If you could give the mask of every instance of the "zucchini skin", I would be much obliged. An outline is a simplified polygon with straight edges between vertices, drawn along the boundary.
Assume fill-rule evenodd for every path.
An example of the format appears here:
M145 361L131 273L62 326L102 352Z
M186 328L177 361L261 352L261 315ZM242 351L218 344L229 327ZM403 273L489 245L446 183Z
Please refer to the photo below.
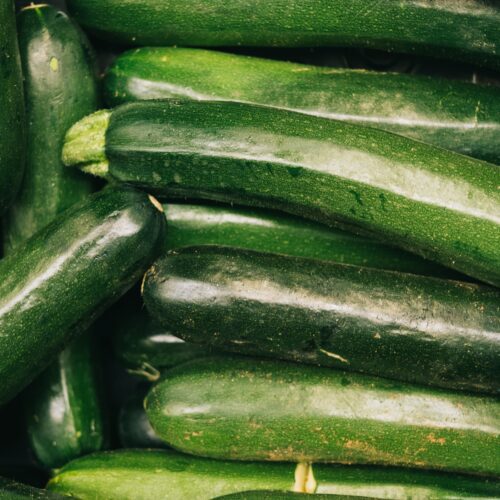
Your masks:
M494 398L434 390L346 372L277 361L242 358L218 357L192 361L171 369L162 381L154 386L145 401L146 412L156 433L171 446L186 453L220 459L317 462L328 462L398 466L500 476L500 458L497 453L500 428L500 403Z
M75 335L85 330L97 316L135 283L160 251L164 235L164 216L145 194L130 189L111 188L91 196L87 200L68 209L47 227L39 232L14 253L0 260L0 405L13 397L43 370Z
M277 209L382 240L491 284L500 286L500 194L498 188L498 166L463 156L384 131L273 108L234 102L180 101L167 100L130 103L83 119L68 132L63 153L65 163L112 179L141 187L161 196L182 196ZM92 136L93 125L100 130Z
M13 0L3 0L0 5L0 46L2 50L2 57L0 61L0 193L0 216L13 201L17 193L22 179L24 168L25 130L25 115L23 89L22 74L17 35L14 5Z
M207 500L217 496L258 488L291 490L294 484L294 464L219 461L184 455L172 450L157 451L149 450L120 450L112 452L101 452L75 460L62 468L48 484L48 489L63 494L70 494L82 499L123 500L138 500L156 498L177 500L181 498L193 498ZM500 493L498 481L458 475L441 474L425 471L384 468L314 464L313 469L318 485L317 493L369 495L377 492L377 497L404 500L411 498L446 498L497 497Z
M495 2L474 0L442 1L437 2L408 0L401 2L379 2L375 0L311 0L306 4L298 0L275 0L271 2L264 0L235 0L229 4L220 0L205 0L202 6L195 0L189 0L181 3L165 0L160 3L153 0L68 0L68 7L79 23L97 35L112 41L135 45L246 46L306 47L319 46L347 46L373 48L396 52L420 54L467 61L496 68L500 67L500 9ZM465 26L467 29L457 30L455 26Z
M26 168L20 192L6 216L4 237L6 253L13 252L35 233L47 225L61 212L93 191L93 181L84 176L65 168L60 157L66 131L77 120L97 109L99 101L93 52L83 33L64 13L47 4L23 9L18 16L18 25L28 124L28 151ZM101 406L99 373L93 363L96 359L95 346L90 345L92 336L88 334L78 339L59 355L57 361L36 380L25 401L28 436L33 450L39 462L46 468L59 467L82 454L102 449L107 441L103 410Z
M500 389L500 295L496 289L478 285L281 255L218 246L199 246L169 252L152 266L144 280L143 297L150 315L172 333L188 341L248 355L266 356L354 371L416 383L453 389L498 394Z
M329 499L334 500L373 500L373 497L365 497L345 495L326 494L324 495L280 491L274 490L275 491L267 490L255 490L253 491L248 491L236 493L214 498L214 500L295 500L301 500L305 499L316 500Z
M29 499L34 500L38 499L61 500L68 497L30 486L8 479L0 477L0 498L9 500L22 499Z
M494 163L500 164L500 89L430 77L374 71L326 68L199 49L151 47L135 49L120 55L109 69L104 80L106 100L111 107L130 101L152 99L187 98L198 100L226 100L243 101L289 109L315 115L379 128Z

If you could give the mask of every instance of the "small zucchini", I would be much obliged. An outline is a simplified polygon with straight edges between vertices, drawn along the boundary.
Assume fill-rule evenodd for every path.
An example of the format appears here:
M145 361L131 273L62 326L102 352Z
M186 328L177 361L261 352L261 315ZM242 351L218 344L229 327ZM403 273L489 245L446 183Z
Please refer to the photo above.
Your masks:
M194 360L174 368L152 389L145 401L145 408L153 428L159 436L175 449L195 455L225 460L246 460L326 462L410 467L496 476L500 476L500 457L497 452L500 430L500 402L492 397L476 396L414 386L372 377L323 368L276 361L245 358L216 357Z
M208 199L277 209L385 241L494 285L500 286L500 198L498 166L470 158L384 131L284 110L235 102L189 101L138 101L108 111L101 111L75 124L68 132L63 152L65 163L91 173L144 188L159 195Z

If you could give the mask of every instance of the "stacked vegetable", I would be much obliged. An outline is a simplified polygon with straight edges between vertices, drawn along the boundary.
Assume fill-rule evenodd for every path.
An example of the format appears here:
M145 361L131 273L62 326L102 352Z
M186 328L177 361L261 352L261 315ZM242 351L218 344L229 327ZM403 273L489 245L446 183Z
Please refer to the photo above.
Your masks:
M29 474L20 485L8 467L30 462L21 439L0 461L0 496L98 499L325 498L500 498L500 87L500 6L489 0L376 1L188 0L182 2L142 0L67 0L70 16L46 4L21 8L15 21L13 1L0 6L0 103L0 202L4 247L0 272L0 417L18 421L38 467L50 473L46 490ZM379 58L429 56L485 67L490 86L431 75L319 66L280 60L276 48L322 47L348 55L354 49ZM92 47L77 22L98 42L101 51L116 43L137 48L121 51L99 79ZM232 52L169 46L230 47ZM236 46L264 48L245 56Z

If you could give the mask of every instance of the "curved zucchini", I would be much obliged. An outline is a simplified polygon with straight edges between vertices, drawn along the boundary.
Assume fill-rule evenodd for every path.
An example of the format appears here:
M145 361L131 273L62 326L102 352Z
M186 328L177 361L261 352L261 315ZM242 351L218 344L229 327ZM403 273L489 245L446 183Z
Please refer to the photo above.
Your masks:
M195 455L220 459L319 462L389 465L500 476L500 457L497 452L500 429L500 404L497 399L428 389L346 372L283 362L257 359L220 357L192 361L171 369L166 377L153 387L145 401L145 408L153 428L161 439L176 449Z
M66 165L80 166L85 171L145 188L160 195L184 196L274 208L380 239L494 285L500 285L500 199L498 166L486 163L379 130L273 108L232 102L167 101L139 101L92 115L75 124L68 132L63 153Z
M260 488L291 490L306 491L305 477L300 477L302 466L296 468L293 464L219 461L183 455L172 450L156 451L121 450L112 452L102 452L78 459L63 467L49 483L48 490L76 496L82 500L100 498L108 500L146 500L157 498L177 500L181 498L195 498L199 500L207 500L217 496ZM498 481L466 476L442 474L424 471L383 468L330 465L313 465L308 490L326 494L375 496L395 500L406 500L410 498L431 498L435 499L497 497L500 493L500 486Z
M498 69L500 65L500 8L495 0L437 0L382 2L375 0L309 0L306 5L300 0L234 0L229 4L220 0L205 0L201 6L197 0L164 0L160 3L154 0L68 0L68 6L80 24L105 39L135 45L250 46L310 47L317 46L346 46L376 48L392 52L413 53L468 61Z
M36 232L46 226L58 214L73 204L85 198L93 189L92 180L63 167L60 154L66 131L73 123L98 108L98 91L92 50L82 32L64 13L48 5L32 5L22 10L18 16L18 25L21 59L23 67L28 125L28 145L27 164L20 192L5 219L4 237L6 252L13 252ZM50 468L59 467L81 454L100 450L106 441L103 411L100 405L98 371L93 364L96 355L92 355L91 336L86 335L67 348L53 365L37 379L25 400L29 440L38 460L44 466ZM52 409L57 406L57 415Z
M68 209L47 227L39 232L15 252L0 261L0 405L14 396L43 370L75 335L85 330L96 317L137 281L159 251L163 240L164 217L156 200L152 201L147 195L130 189L111 188L91 196L86 201Z
M181 98L200 100L229 100L250 102L294 110L318 116L372 126L495 163L500 163L500 89L438 78L373 71L325 68L199 49L171 48L141 48L121 54L109 69L104 82L107 102L112 106L135 100Z
M477 285L280 255L223 247L205 246L187 248L171 252L153 265L146 275L143 286L144 301L153 318L175 335L189 341L244 354L268 356L344 369L411 382L461 390L496 393L500 390L500 296L496 289Z
M20 186L24 168L25 130L24 99L23 93L21 63L19 53L13 0L3 0L0 4L0 46L1 50L0 69L0 216L14 199Z
M26 499L37 500L37 499L60 500L67 498L67 496L63 496L56 493L37 488L16 482L12 480L0 477L0 498L9 500Z

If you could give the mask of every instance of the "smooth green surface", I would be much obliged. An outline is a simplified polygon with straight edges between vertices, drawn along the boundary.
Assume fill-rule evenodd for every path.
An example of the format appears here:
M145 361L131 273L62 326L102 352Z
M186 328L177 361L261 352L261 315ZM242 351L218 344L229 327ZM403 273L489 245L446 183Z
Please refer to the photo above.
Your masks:
M103 120L103 113L80 120L68 133L63 152L65 163L109 178L141 187L163 196L183 196L274 208L331 225L338 225L364 235L373 236L492 284L500 285L500 198L498 166L463 156L380 130L272 108L233 102L205 102L168 100L131 103L116 108ZM102 124L100 139L87 132L96 122ZM104 139L105 150L93 150L92 146ZM107 165L101 161L105 153Z
M464 472L500 476L500 457L497 453L500 429L500 403L494 398L434 390L336 370L253 358L218 357L192 361L174 368L151 390L145 401L146 412L156 433L175 449L196 455L220 459L319 462L385 465Z
M500 293L491 287L301 258L224 247L204 246L173 251L155 263L147 273L143 288L144 301L152 317L171 333L189 341L244 354L261 355L338 368L428 385L470 391L500 393Z
M303 257L334 261L342 263L434 276L459 279L463 275L412 254L368 238L364 238L351 233L276 211L223 205L213 205L168 203L163 205L169 230L165 245L170 250L194 245L217 244Z
M13 0L1 0L0 5L0 215L11 204L18 190L22 178L24 167L25 129L25 120L21 65L18 44Z
M0 477L0 499L5 500L27 499L31 499L33 500L38 499L61 500L68 497L51 492L13 481L13 480Z
M138 280L154 259L163 241L164 216L145 194L129 189L109 188L68 209L52 223L29 240L14 253L0 261L0 403L4 403L13 397L45 368L76 334L85 330L94 319Z
M217 497L220 500L224 499L225 500L323 500L366 500L370 497L351 496L343 495L316 494L299 493L279 491L254 490Z
M500 163L500 89L431 77L373 71L325 68L199 49L173 48L139 48L120 55L109 69L104 82L107 103L112 106L135 100L182 98L198 100L229 100L251 102L299 111L314 115L380 128L495 163Z
M495 0L404 0L400 1L358 0L248 0L234 0L229 3L223 0L183 0L93 0L68 0L68 6L79 23L96 34L110 41L134 45L244 46L280 46L284 47L343 46L375 48L389 51L420 54L468 61L496 68L500 68L500 7Z
M49 484L49 490L74 495L85 500L136 500L193 498L199 500L207 500L217 496L259 488L291 490L294 484L295 464L273 463L258 463L219 461L187 456L170 450L160 451L121 450L96 454L73 461L62 469ZM395 500L487 497L494 498L500 496L500 484L496 481L458 475L441 474L424 471L368 467L324 465L314 464L313 469L318 486L317 493L323 494L358 495Z

